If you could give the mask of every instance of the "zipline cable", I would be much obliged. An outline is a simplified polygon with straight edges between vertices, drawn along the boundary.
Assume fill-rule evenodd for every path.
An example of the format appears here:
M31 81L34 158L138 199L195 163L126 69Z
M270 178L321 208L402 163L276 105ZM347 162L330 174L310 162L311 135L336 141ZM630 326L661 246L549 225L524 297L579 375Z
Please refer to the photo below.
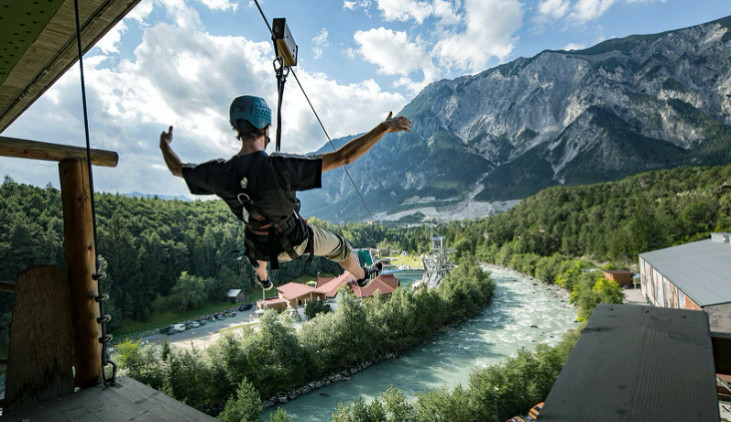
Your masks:
M101 326L101 337L98 339L101 344L101 358L102 368L101 373L104 385L110 386L115 384L117 366L115 362L109 359L107 345L108 342L112 340L112 335L106 333L106 323L112 318L104 313L104 301L108 299L108 295L102 295L101 282L105 275L100 270L100 262L98 254L98 246L97 227L95 207L93 178L87 106L85 87L85 83L83 61L83 52L81 40L81 32L78 0L74 0L76 27L76 33L80 71L81 87L86 145L87 166L89 181L94 251L95 251L95 271L92 275L92 278L97 281L97 289L98 295L94 298L99 304L100 315L96 320ZM104 368L111 363L112 366L112 374L108 379Z
M296 81L307 101L316 118L334 151L337 150L328 133L325 128L323 123L310 100L296 74L292 68L289 69ZM355 183L346 166L342 166L343 169L347 175L371 219L371 220L375 225L375 220L362 195ZM274 35L272 29L259 4L258 0L254 0L261 15L273 39ZM281 130L278 126L277 131Z

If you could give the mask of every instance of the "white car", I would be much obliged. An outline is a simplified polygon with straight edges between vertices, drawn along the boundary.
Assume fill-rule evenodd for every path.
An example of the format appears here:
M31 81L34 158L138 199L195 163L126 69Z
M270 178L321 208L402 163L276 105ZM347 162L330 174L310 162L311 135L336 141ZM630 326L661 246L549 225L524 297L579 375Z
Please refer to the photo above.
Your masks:
M186 327L185 324L181 323L179 323L173 325L173 329L178 332L182 332L185 331Z
M192 329L193 328L198 328L200 325L198 321L193 321L189 323Z

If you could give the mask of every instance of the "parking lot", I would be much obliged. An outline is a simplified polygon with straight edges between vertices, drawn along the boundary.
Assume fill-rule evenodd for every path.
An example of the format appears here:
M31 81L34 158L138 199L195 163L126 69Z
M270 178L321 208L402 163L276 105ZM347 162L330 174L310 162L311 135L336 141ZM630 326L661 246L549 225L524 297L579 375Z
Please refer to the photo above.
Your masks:
M255 308L245 311L237 311L235 316L227 317L223 320L210 321L206 321L206 324L195 328L189 328L184 331L173 334L156 334L145 337L141 339L143 345L153 344L154 345L160 345L166 337L173 348L184 347L188 347L205 348L217 339L222 329L231 328L258 321L254 314Z

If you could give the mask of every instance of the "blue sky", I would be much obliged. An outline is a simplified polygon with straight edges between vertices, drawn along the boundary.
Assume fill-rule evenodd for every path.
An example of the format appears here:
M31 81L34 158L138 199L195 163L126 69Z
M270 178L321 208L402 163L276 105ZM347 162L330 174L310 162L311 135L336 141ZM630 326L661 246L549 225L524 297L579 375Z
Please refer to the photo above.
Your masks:
M259 1L268 19L284 16L299 47L299 65L295 70L333 139L370 130L391 110L397 112L426 85L437 80L471 74L522 57L529 57L547 49L573 49L591 46L610 38L661 32L708 22L731 14L730 0L264 0ZM263 96L273 106L277 98L272 66L273 50L268 31L252 0L144 0L85 57L85 64L92 147L117 151L121 159L116 169L95 168L95 189L110 192L139 192L190 196L182 181L168 174L157 146L159 133L170 125L176 126L173 145L185 162L200 162L236 154L237 144L227 122L227 108L234 96L248 94ZM79 146L84 146L78 67L74 67L2 135ZM301 153L316 150L327 141L291 75L284 96L283 151ZM56 164L0 159L0 174L10 174L16 181L42 186L48 183L59 186Z

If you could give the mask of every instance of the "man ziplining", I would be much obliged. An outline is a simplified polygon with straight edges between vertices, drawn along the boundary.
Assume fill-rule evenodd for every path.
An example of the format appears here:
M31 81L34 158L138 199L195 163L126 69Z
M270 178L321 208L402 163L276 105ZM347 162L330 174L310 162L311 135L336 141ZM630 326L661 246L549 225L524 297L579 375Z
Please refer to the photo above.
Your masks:
M218 159L199 164L184 164L171 147L173 126L160 134L160 146L165 163L173 175L184 179L191 193L195 195L215 195L224 200L231 210L246 226L245 237L246 253L254 268L254 280L267 290L273 287L267 273L267 261L273 269L278 269L278 262L299 259L301 255L320 256L336 262L355 277L359 286L363 287L378 276L382 269L381 261L362 268L350 244L341 236L310 224L299 215L299 201L296 197L297 191L321 188L321 174L351 163L366 153L387 133L410 131L411 123L406 117L392 117L392 113L371 131L351 141L336 151L322 154L305 156L279 153L268 155L265 151L270 142L271 110L263 98L251 96L241 96L234 99L229 110L230 123L241 143L241 150L229 160Z

